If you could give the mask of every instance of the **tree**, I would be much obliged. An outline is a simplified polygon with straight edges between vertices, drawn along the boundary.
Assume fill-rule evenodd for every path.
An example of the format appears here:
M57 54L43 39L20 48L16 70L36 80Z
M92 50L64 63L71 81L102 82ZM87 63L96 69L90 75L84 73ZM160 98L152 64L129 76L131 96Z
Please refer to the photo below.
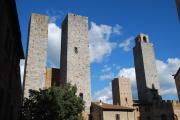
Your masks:
M31 90L29 91L30 95L29 98L25 98L23 103L22 112L22 119L25 120L81 120L83 119L82 114L81 114L84 109L84 102L80 97L76 96L77 89L76 86L72 86L69 84L67 84L67 85L55 87L55 86L48 89L41 90L37 91L35 90Z

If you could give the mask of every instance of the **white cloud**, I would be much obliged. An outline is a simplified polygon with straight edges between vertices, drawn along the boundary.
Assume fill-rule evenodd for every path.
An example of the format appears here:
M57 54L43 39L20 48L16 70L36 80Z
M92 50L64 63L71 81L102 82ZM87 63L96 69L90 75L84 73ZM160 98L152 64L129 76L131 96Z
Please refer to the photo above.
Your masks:
M100 80L112 80L114 76L114 74L112 73L106 73L108 74L105 73L100 76Z
M170 58L165 62L164 62L160 60L156 60L157 68L160 84L161 89L160 92L162 96L164 99L173 98L177 98L177 93L174 79L172 75L175 74L180 66L180 59L178 58ZM120 69L120 70L117 76L122 76L126 77L130 79L132 84L132 90L133 98L136 99L138 98L137 94L136 79L135 75L135 71L134 67L130 68L124 68ZM111 86L106 86L101 90L97 91L94 98L98 100L101 98L101 100L104 100L106 102L112 101L112 95L110 94L111 92Z
M47 10L46 13L49 17L49 23L54 23L58 20L56 19L61 19L64 15L65 14L61 11L56 11L53 9L49 9L51 10Z
M102 80L112 80L114 77L114 73L112 72L112 68L110 66L106 65L103 66L105 67L101 70L102 74L101 74L99 79Z
M121 26L117 24L113 27L113 33L117 34L118 35L122 34L122 26Z
M106 103L112 103L112 94L111 90L112 92L111 84L109 84L109 85L101 90L96 92L94 96L94 100L100 100Z
M60 65L60 56L61 40L61 31L60 27L59 27L54 23L49 23L48 28L48 61L47 61L49 66L57 68L58 67L59 69Z
M127 52L130 51L133 45L133 43L134 37L129 37L129 38L120 43L119 46L121 48L125 51Z
M165 98L171 96L177 96L176 86L175 85L175 81L172 75L174 75L177 71L180 66L180 59L178 58L170 58L165 62L164 62L160 60L158 60L156 61L158 74L159 76L161 91L162 96Z
M22 59L20 61L20 70L21 80L22 85L23 83L24 71L25 61L26 60Z
M113 34L117 35L121 33L121 28L118 24L114 27L106 25L97 25L96 23L92 22L91 25L91 27L89 31L90 52L91 62L101 62L102 60L105 56L109 56L114 48L115 48L117 44L115 42L111 42L110 39L111 35ZM51 16L51 17L53 20L49 23L48 30L48 58L47 62L48 66L53 67L59 67L60 57L61 39L61 28L59 27L54 23L52 22L57 21L53 18L56 18L56 16Z
M106 25L100 24L102 25L97 25L96 23L92 22L91 23L91 27L89 31L89 36L90 48L90 52L91 62L101 62L102 60L105 56L109 56L111 53L113 49L114 48L115 48L117 44L115 42L111 42L110 38L112 34L113 34L117 35L121 33L121 31L119 30L121 30L119 25L117 25L114 27Z

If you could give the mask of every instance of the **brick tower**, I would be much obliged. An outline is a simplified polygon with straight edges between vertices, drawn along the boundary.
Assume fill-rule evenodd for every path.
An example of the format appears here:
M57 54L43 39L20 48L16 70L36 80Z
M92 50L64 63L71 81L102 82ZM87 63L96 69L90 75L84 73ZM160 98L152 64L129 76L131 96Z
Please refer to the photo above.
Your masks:
M120 78L115 78L112 82L112 88L113 104L115 105L119 105L127 107L132 107L133 103L132 96L131 85L131 81L128 79L124 77L118 77Z
M29 89L33 89L38 90L39 88L43 88L45 87L46 69L47 50L48 42L48 17L43 15L35 14L33 13L30 20L29 27L29 31L27 48L26 61L25 65L24 82L24 97L28 97L29 95Z
M152 42L151 44L147 35L142 33L136 37L135 42L135 46L133 50L134 54L134 60L136 75L137 84L139 100L143 103L148 103L153 101L154 100L158 100L162 98L159 95L160 86L159 83L156 66L155 57Z
M91 94L90 85L91 87L90 78L90 61L89 50L88 31L88 18L86 17L81 16L73 14L68 14L62 24L62 30L61 49L61 60L60 65L61 70L60 81L61 84L67 83L71 83L72 85L76 85L78 90L77 91L77 95L78 95L86 102L85 105L86 105L85 112L89 113L89 109L91 102Z

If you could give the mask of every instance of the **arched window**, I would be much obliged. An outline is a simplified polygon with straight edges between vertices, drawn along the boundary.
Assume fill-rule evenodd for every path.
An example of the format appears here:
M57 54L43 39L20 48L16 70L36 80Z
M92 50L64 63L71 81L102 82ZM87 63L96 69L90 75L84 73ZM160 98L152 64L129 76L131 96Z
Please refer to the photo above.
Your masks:
M146 36L143 36L143 42L145 42L146 44L147 40Z

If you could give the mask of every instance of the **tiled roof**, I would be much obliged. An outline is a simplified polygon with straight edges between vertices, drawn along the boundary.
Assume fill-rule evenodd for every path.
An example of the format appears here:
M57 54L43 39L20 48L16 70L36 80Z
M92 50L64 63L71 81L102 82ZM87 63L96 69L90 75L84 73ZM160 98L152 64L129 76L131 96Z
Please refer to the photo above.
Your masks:
M128 107L126 107L118 105L109 104L101 102L92 102L92 105L96 105L98 107L102 108L104 110L117 110L124 111L122 110L128 111L132 111L135 109Z

